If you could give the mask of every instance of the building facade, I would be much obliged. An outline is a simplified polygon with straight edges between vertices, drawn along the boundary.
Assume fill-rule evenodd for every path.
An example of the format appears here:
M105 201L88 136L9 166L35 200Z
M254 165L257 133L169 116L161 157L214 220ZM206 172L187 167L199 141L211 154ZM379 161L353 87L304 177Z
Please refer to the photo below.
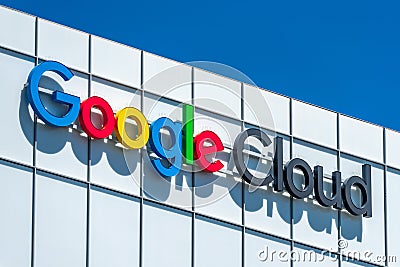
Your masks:
M400 231L397 227L400 180L400 133L240 82L88 34L0 6L0 89L3 95L0 99L2 130L0 144L0 266L68 267L151 266L227 266L231 267L248 266L400 266L400 248L396 242L400 237ZM67 127L53 127L39 118L26 94L30 75L35 67L50 60L61 63L73 72L73 77L67 82L55 72L48 72L40 79L39 90L44 107L54 116L62 117L69 109L50 98L50 92L59 91L85 99L96 96L106 99L114 113L126 107L136 107L151 124L163 116L182 123L184 103L194 107L194 136L207 130L218 134L224 148L214 156L224 166L216 172L199 171L196 166L184 163L178 174L165 177L154 168L154 157L148 147L127 150L114 133L108 137L96 139L87 135L77 120ZM271 184L256 187L242 180L232 155L237 137L241 132L254 128L260 129L274 141L278 138L282 143L282 171L293 158L303 159L310 167L323 166L323 190L330 196L333 187L333 172L340 171L342 186L348 177L363 177L363 166L370 166L370 193L367 200L361 187L351 187L350 194L355 203L370 201L372 216L354 215L345 208L323 207L314 195L297 198L285 190L274 190ZM271 161L263 154L248 155L249 166L260 159L268 170ZM296 169L297 190L306 189L306 179ZM98 112L93 111L91 120L104 123ZM139 131L127 121L126 129L134 133Z

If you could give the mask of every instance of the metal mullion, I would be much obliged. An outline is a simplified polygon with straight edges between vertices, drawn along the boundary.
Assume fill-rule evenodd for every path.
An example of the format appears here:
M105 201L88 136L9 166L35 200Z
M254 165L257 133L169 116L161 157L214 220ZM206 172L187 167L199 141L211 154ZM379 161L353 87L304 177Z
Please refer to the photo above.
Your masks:
M246 235L246 231L245 210L245 184L242 180L241 183L241 192L242 204L241 208L242 214L242 242L242 267L245 267L245 262L246 250L245 252L246 244L245 239ZM244 115L244 85L245 84L241 83L241 131L243 132L245 128Z
M385 256L385 266L389 266L388 258L389 254L388 249L388 223L387 206L388 202L387 201L387 170L388 172L387 162L386 139L386 130L387 129L383 128L383 151L384 171L384 236Z
M90 220L91 192L91 140L90 136L87 136L87 187L86 212L86 217L87 215L86 222L86 267L90 267ZM88 97L92 96L91 95L92 79L92 73L91 75L92 67L92 36L90 33L89 37L88 54Z
M36 113L35 115L34 113L33 130L33 160L32 165L33 163L32 178L32 206L31 239L31 266L34 267L35 257L35 222L36 218L35 213L35 209L36 203L35 205L36 195L36 179L37 174L36 167L36 160L37 138L37 123L38 125ZM39 61L38 58L38 17L35 17L35 41L34 48L35 58L34 65L37 66Z
M293 157L293 144L294 140L293 133L293 102L292 98L290 98L289 103L289 116L290 116L289 120L289 124L290 144L290 159L294 158ZM294 201L292 196L290 196L290 249L291 253L294 249L295 244L293 239L294 237L294 208L293 201ZM293 259L291 259L290 262L291 267L295 266L294 265Z
M341 161L340 163L341 157L341 152L340 147L341 149L340 142L340 117L339 113L337 113L336 120L337 129L336 130L337 150L337 170L340 171L341 169ZM338 234L337 239L338 237L337 244L337 249L339 257L338 260L338 266L340 267L342 266L342 262L341 249L339 245L339 241L341 238L341 228L342 212L339 208L337 211L338 217Z
M191 176L192 184L192 201L191 214L192 218L191 223L192 223L191 234L191 266L194 267L195 265L195 225L196 219L195 198L195 192L196 188L195 183L195 173L192 171ZM195 101L194 103L194 67L191 67L191 104L194 108ZM192 170L195 168L192 165ZM195 109L196 108L192 109L195 110ZM194 121L193 124L194 126Z
M144 194L143 190L144 180L143 182L144 176L144 158L143 160L145 148L141 148L139 152L140 154L140 173L139 182L140 186L139 191L140 189L139 196L140 200L139 219L139 267L143 266L143 224L144 220L143 216L144 204ZM140 52L140 91L139 89L140 95L140 109L143 114L144 111L144 90L143 86L144 80L144 53L142 49Z

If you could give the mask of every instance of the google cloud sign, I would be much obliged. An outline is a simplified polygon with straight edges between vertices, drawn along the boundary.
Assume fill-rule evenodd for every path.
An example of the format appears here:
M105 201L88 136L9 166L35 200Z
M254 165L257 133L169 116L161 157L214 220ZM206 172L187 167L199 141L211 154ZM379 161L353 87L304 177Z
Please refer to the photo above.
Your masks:
M65 127L70 125L78 119L81 126L88 136L94 139L106 138L114 132L119 142L127 149L139 149L145 146L158 156L151 159L151 163L157 172L164 177L172 177L179 173L183 164L196 165L204 172L216 172L221 170L224 166L220 160L210 159L210 156L224 149L224 145L217 134L208 130L202 132L194 137L194 107L184 103L182 110L183 122L175 122L166 117L161 117L149 124L142 112L134 107L125 107L114 114L112 108L105 99L95 96L90 97L82 101L79 97L59 91L53 91L52 100L57 103L68 106L68 112L62 117L56 116L49 112L41 101L39 93L39 82L44 73L48 71L56 73L66 81L70 80L74 75L68 68L61 63L53 61L48 61L35 66L29 74L26 90L29 103L35 113L44 123L53 127ZM235 139L232 153L236 169L243 180L248 183L255 186L262 186L272 184L275 191L280 192L287 190L291 196L300 200L313 194L320 205L337 209L346 209L351 215L368 217L372 217L371 174L371 166L365 163L362 168L362 177L352 176L342 182L341 174L338 170L332 173L332 193L328 196L324 193L323 182L323 166L316 166L312 169L307 162L299 158L292 159L283 166L283 142L281 137L275 137L275 154L273 158L273 167L265 177L255 177L249 170L246 165L244 154L246 140L250 137L258 139L264 147L272 145L272 141L267 134L257 128L250 128L240 133ZM133 139L127 132L125 123L128 118L135 121L137 128L137 135ZM99 110L102 115L103 122L101 127L96 127L91 120L92 108ZM172 145L167 148L163 146L160 132L167 130L172 140ZM304 178L304 184L301 188L295 185L294 178L295 168ZM361 203L357 204L352 197L353 188L358 188L362 198Z

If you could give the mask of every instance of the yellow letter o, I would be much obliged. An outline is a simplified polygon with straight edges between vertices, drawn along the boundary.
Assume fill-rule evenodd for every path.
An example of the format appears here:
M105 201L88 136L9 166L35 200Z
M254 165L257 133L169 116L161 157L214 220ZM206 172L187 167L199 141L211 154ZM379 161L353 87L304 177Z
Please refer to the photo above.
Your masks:
M131 107L126 107L117 112L116 117L116 121L117 121L116 125L117 129L116 134L118 141L125 146L132 149L138 149L146 145L149 138L149 126L146 119L142 113L138 109ZM138 129L138 135L136 139L132 139L126 132L125 125L126 120L128 117L132 119L136 122Z

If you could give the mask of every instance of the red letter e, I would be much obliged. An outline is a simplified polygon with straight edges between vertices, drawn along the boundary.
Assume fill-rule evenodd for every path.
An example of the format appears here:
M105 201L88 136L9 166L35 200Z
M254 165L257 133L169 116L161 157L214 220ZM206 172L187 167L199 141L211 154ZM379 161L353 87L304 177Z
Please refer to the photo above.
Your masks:
M220 139L214 132L210 131L203 131L194 138L195 151L195 158L198 165L203 169L208 172L214 172L218 171L223 168L224 165L218 159L214 162L209 162L205 156L215 153L224 149L223 145ZM208 146L204 145L207 140L212 145Z

